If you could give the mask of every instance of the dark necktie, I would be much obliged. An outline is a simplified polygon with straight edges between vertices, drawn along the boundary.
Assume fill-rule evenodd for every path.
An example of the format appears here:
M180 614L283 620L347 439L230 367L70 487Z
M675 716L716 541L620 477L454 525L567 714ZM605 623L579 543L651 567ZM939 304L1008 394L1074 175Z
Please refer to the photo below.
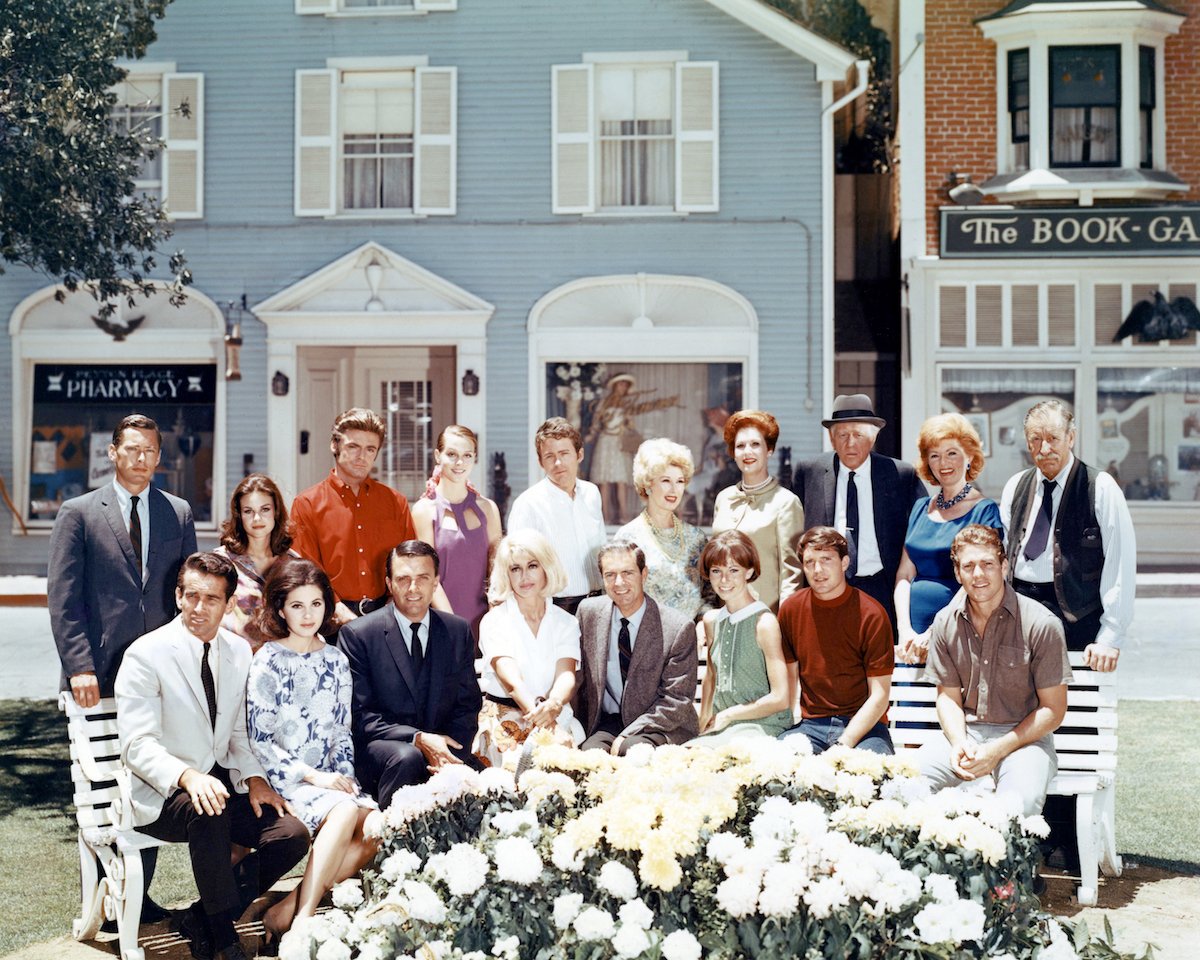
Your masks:
M850 562L847 574L848 578L854 577L856 573L857 561L857 540L859 533L859 515L858 494L855 479L855 471L849 471L846 494L846 523Z
M214 731L217 711L217 703L214 678L209 661L209 656L211 648L211 642L204 642L201 666L201 678L205 693L210 716L210 723Z
M1043 489L1041 507L1039 511L1024 551L1025 559L1034 560L1042 555L1046 548L1049 538L1053 508L1053 495L1055 484L1053 480L1043 479Z
M139 497L135 495L131 497L131 515L129 532L137 569L139 576L143 574L142 549L142 531L140 515L138 511Z
M415 674L419 674L423 668L424 660L424 652L419 635L420 623L410 623L411 637L411 657Z
M623 687L626 683L632 654L632 644L628 618L621 617L618 638L618 650L620 671Z

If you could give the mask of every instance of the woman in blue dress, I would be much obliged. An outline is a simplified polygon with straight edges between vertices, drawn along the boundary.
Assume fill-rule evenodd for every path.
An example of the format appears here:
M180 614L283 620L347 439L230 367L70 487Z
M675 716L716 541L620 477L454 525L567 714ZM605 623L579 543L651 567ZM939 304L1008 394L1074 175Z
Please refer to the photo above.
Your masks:
M265 582L257 626L269 639L252 663L247 686L247 723L252 749L267 773L271 786L286 799L314 838L307 868L300 884L262 916L270 940L277 940L298 917L312 916L323 896L338 882L356 874L377 852L377 842L363 837L363 824L376 802L363 794L355 778L351 722L352 681L347 656L321 638L333 630L334 596L328 577L319 566L305 559L283 559L272 568Z
M925 483L939 487L935 495L917 500L912 509L894 593L900 656L906 663L924 663L929 644L929 629L937 613L948 604L959 588L949 551L956 534L970 524L982 524L1003 531L998 505L971 484L985 465L980 439L972 425L959 413L946 413L929 418L922 426L917 440L921 458L916 470Z

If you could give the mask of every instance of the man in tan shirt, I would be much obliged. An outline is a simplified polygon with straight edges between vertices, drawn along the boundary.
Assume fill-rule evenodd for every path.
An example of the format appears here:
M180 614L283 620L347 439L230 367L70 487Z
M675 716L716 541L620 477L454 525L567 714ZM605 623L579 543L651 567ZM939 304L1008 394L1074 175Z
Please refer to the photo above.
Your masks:
M964 589L938 615L931 629L931 642L925 677L937 684L937 714L946 740L926 743L917 754L921 773L935 790L987 777L994 778L997 794L1015 794L1026 816L1039 813L1058 764L1051 734L1063 723L1067 702L1067 685L1072 678L1061 622L1040 604L1016 593L1007 581L1007 561L998 531L981 525L969 525L955 537L951 550L956 577Z

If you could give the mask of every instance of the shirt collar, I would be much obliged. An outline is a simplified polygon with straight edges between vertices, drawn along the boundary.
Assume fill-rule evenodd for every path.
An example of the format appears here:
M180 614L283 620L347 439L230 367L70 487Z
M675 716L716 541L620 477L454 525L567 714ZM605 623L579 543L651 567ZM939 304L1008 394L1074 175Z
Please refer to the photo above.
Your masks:
M629 622L631 630L636 633L647 609L647 605L646 598L643 596L643 600L639 608L626 618ZM614 602L612 606L614 624L619 624L621 618L625 616L620 610Z
M965 590L960 587L947 606L955 617L968 617L968 598ZM1011 583L1006 582L1004 592L999 609L1005 609L1014 619L1019 613L1017 594Z
M716 616L716 620L723 620L727 619L732 624L736 624L756 613L763 611L769 611L769 609L762 601L756 600L732 614L724 607L717 611Z
M1060 488L1064 487L1067 478L1070 474L1075 462L1073 451L1069 455L1067 461L1061 470L1051 482ZM1039 476L1042 481L1048 479L1039 471Z
M332 487L340 493L345 492L353 495L353 491L349 487L338 475L335 469L331 469L328 479ZM373 484L375 482L369 477L363 480L360 486L361 493L365 495Z
M392 603L393 614L398 625L404 633L406 638L411 637L411 626L412 622ZM424 635L428 635L431 619L430 612L428 608L423 618L419 623L425 628Z
M131 500L133 496L139 496L139 504L148 502L149 485L138 494L134 494L122 485L114 474L112 485L122 509L128 508L131 504Z

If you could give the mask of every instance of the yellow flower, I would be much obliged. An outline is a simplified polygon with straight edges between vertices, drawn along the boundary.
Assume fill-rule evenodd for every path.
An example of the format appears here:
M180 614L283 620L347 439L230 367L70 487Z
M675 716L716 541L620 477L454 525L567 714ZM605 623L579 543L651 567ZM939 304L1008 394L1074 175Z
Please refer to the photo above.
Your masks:
M669 854L661 854L657 853L653 855L643 855L639 863L639 876L644 884L668 892L674 889L682 879L682 871L677 860Z

